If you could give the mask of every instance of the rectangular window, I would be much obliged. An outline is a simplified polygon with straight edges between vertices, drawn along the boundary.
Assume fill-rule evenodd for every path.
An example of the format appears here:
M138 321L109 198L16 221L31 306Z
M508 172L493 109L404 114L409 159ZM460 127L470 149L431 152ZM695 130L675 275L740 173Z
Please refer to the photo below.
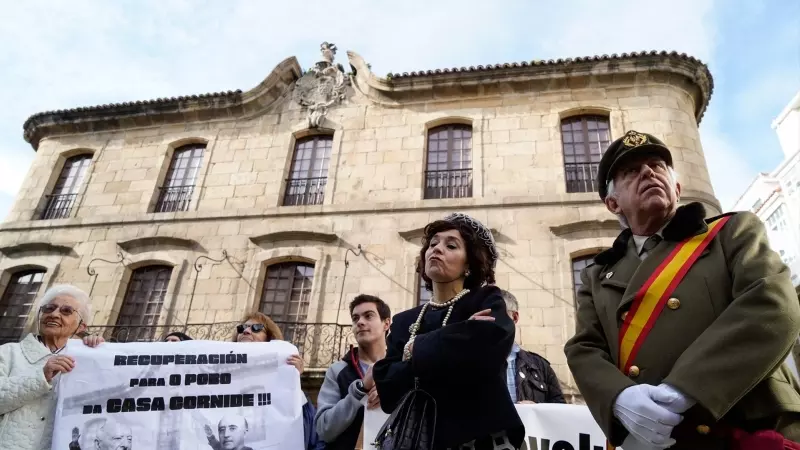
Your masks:
M143 342L152 341L156 335L160 317L172 272L172 268L168 266L148 266L136 269L133 273L129 282L121 310L119 314L114 332L114 342Z
M160 189L158 200L154 212L169 212L188 211L190 206L198 172L202 164L205 147L205 144L191 144L179 148L174 151L170 165L162 187Z
M468 125L453 124L437 127L430 130L428 134L427 161L425 176L425 184L424 199L459 198L472 197L473 193L472 172L472 128Z
M51 194L46 197L46 201L45 208L40 217L43 220L69 218L81 187L82 187L86 172L92 159L92 155L84 154L71 157L66 160L58 179Z
M287 182L283 206L312 205L322 204L324 199L325 187L327 183L329 163L333 138L329 135L318 135L299 140L296 143L289 177Z
M314 274L314 264L298 262L289 262L269 265L265 277L259 311L270 317L273 321L277 322L284 334L284 338L299 347L304 344L305 336L305 325L309 307Z
M422 276L418 276L418 281L417 301L417 305L421 305L428 302L432 299L432 292L427 289L425 285L425 281Z
M767 226L771 231L780 232L784 231L788 229L788 225L785 212L786 209L785 204L781 204L766 220Z
M591 256L586 256L572 259L572 274L574 295L577 300L578 291L582 285L581 274L582 270L593 263L593 260L596 255L589 255ZM576 309L577 307L577 303L575 303Z
M0 345L10 342L18 342L21 337L27 322L32 306L35 302L46 272L38 270L32 270L17 273L13 275L0 300Z
M578 116L565 119L561 122L561 133L565 170L566 188L568 193L587 192L597 192L598 188L596 183L599 164L600 160L610 141L609 122L607 117L599 116Z

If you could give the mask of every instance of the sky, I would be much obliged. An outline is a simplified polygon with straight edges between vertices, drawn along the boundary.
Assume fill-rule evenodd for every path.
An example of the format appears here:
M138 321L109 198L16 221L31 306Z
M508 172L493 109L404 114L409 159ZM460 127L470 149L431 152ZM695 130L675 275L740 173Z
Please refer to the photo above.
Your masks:
M0 0L0 166L0 219L5 217L36 153L22 138L22 124L31 114L49 110L238 89L249 90L260 82L286 57L296 56L304 68L319 60L319 44L324 41L335 42L339 50L337 61L347 65L345 51L352 50L364 57L377 75L415 70L653 50L673 50L695 56L708 64L716 83L710 105L699 129L716 197L729 209L759 171L770 172L784 157L770 124L800 88L800 0L674 0L670 2L631 0L565 0L559 3L536 0L407 0L397 3L380 0L297 1L283 2L247 0L204 1L200 0L25 0Z

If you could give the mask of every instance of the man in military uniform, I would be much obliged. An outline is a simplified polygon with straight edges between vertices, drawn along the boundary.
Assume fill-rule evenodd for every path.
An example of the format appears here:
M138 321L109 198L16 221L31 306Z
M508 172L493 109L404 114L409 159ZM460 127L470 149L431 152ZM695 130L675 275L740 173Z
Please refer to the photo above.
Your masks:
M785 265L769 247L764 225L750 212L730 213L710 220L699 202L677 207L681 189L674 173L672 155L664 143L652 135L631 131L608 147L599 164L598 183L600 197L625 228L609 249L599 254L581 274L583 284L578 293L577 332L564 346L569 365L590 410L612 445L628 450L661 448L686 449L782 449L792 441L800 441L800 397L797 382L783 362L800 332L800 306Z

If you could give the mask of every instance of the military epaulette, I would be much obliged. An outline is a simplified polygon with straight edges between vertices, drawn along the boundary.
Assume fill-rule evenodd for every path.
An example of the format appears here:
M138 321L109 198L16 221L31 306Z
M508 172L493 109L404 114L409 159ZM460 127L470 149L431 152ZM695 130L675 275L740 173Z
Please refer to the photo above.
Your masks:
M739 211L731 211L733 212L728 212L720 215L705 219L706 224L708 224L712 222L721 218L735 215L739 213Z

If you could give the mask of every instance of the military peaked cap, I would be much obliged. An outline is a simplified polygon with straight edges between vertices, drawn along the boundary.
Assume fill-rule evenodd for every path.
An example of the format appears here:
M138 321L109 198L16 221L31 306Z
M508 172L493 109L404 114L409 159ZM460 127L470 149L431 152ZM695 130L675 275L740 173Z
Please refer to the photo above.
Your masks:
M599 194L601 199L606 200L608 182L613 179L616 170L621 162L626 158L633 155L640 155L646 153L652 154L661 157L671 168L673 165L673 161L671 153L664 143L653 135L630 130L622 137L612 142L608 147L604 153L599 164L597 179Z

